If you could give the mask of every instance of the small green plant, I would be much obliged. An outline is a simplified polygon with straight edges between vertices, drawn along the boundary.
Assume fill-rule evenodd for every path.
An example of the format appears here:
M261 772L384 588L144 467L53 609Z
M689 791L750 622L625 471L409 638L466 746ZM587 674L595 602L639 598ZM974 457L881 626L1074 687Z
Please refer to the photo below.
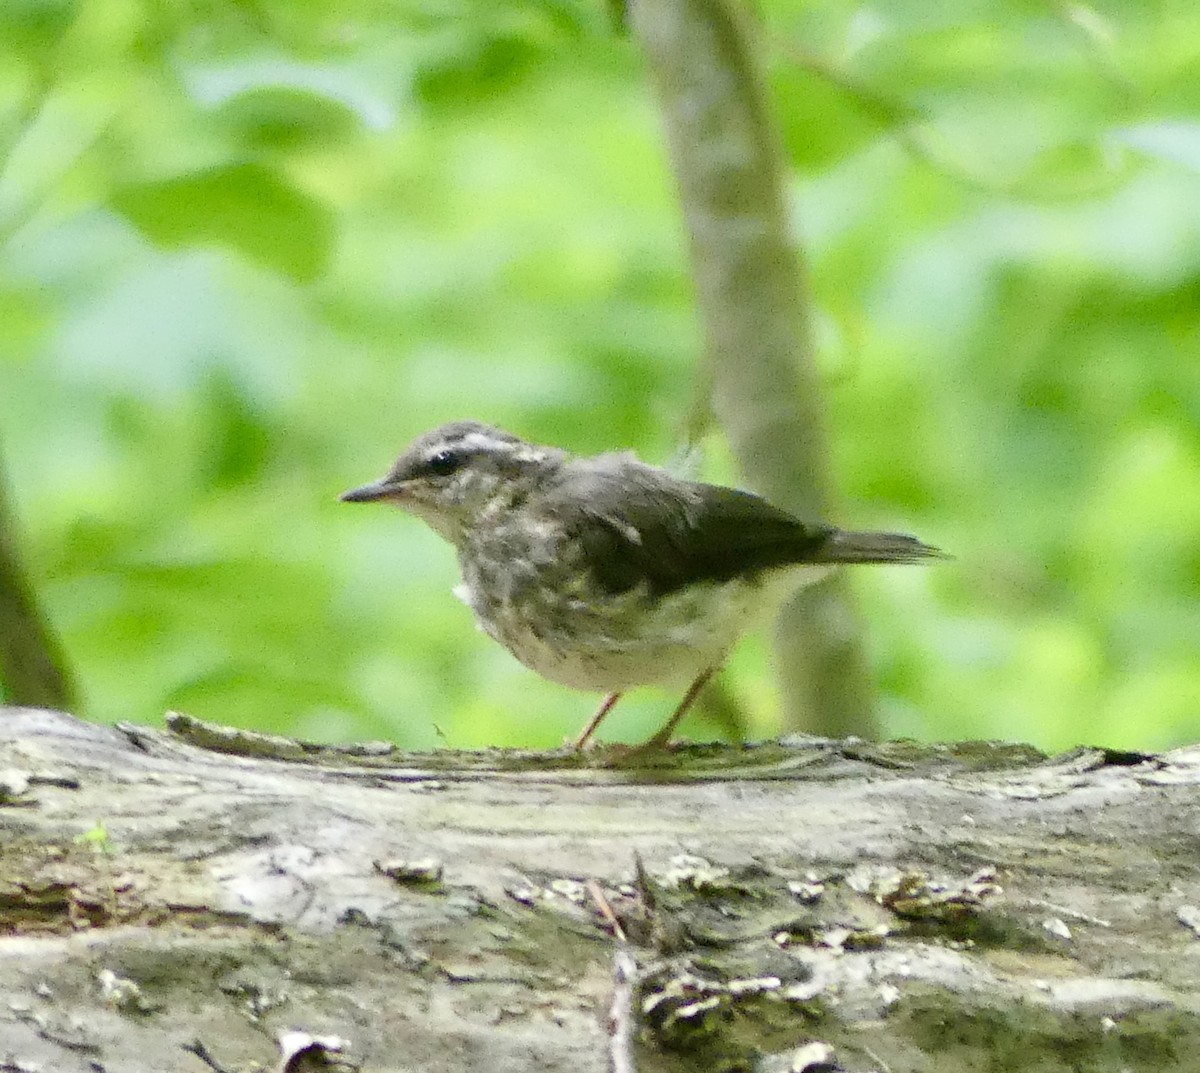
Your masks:
M97 852L106 856L112 856L115 851L115 847L103 822L98 819L91 829L76 836L72 841L78 845L89 845Z

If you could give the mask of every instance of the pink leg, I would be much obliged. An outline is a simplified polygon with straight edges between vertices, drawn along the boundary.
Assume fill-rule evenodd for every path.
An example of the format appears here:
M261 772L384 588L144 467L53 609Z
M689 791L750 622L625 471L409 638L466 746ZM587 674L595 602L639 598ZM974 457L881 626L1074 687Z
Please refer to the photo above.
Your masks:
M645 743L644 748L666 747L676 726L690 708L703 688L711 678L718 668L714 666L704 671L694 680L676 709L666 724L652 737Z
M621 692L615 692L607 695L596 712L575 741L574 748L578 750L584 748L603 720L615 705L621 696Z

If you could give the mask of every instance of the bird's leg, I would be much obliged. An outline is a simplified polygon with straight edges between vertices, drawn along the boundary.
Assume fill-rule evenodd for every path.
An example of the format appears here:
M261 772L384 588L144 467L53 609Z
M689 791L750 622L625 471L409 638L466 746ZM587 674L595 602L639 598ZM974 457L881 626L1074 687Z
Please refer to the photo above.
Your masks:
M584 748L601 723L618 701L622 694L618 692L614 692L607 695L594 715L574 742L574 749L579 750Z
M652 737L641 748L653 748L666 747L676 726L694 703L698 695L714 674L718 668L714 665L701 673L693 682L666 724Z

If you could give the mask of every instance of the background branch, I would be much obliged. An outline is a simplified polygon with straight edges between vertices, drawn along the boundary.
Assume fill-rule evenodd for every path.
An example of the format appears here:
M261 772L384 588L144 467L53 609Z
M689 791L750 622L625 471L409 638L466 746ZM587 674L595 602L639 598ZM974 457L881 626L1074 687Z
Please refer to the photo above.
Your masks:
M752 28L737 0L636 0L632 21L657 91L690 242L697 301L705 332L712 405L747 481L768 498L807 519L832 519L824 414L809 325L808 298L785 207L782 154L756 62ZM799 593L781 616L776 647L787 722L835 735L874 733L871 691L848 586L841 577Z
M43 615L19 554L17 532L2 470L0 470L0 687L6 700L12 704L70 709L75 706L76 692L63 653Z

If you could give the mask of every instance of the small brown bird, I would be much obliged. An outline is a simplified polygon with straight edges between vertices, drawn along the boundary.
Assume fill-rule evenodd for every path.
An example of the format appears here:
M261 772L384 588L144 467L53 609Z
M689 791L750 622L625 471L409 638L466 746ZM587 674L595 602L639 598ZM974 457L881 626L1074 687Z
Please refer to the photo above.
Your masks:
M624 691L643 684L689 684L681 703L648 745L663 745L740 636L773 613L787 593L823 577L839 564L919 562L942 554L909 535L849 531L801 521L749 492L680 479L625 452L575 459L556 448L531 444L500 430L471 420L446 424L416 439L381 480L344 493L346 502L386 501L422 519L457 549L463 583L455 590L473 611L479 625L528 667L563 686L609 694L575 743L584 746Z

